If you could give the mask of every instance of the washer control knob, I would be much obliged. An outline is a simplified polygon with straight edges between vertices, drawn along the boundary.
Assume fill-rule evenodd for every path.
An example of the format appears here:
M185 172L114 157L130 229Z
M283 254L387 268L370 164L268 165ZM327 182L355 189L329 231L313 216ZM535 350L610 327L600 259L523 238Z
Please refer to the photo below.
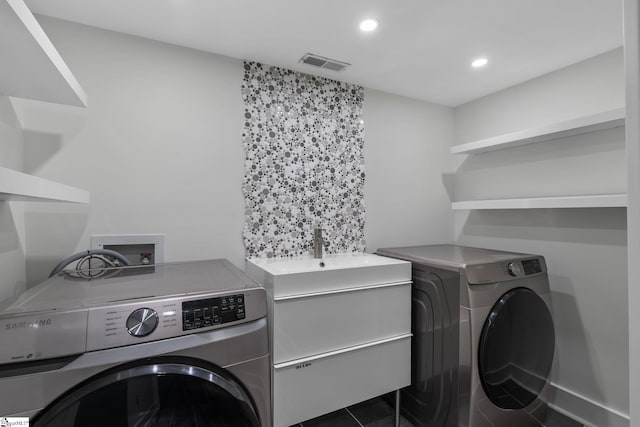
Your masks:
M510 275L512 276L516 276L520 275L521 271L521 270L520 266L516 263L509 263L507 266L507 270Z
M159 317L157 312L150 308L140 308L133 311L128 317L126 323L126 327L129 334L135 337L145 337L152 333L156 328L159 321Z

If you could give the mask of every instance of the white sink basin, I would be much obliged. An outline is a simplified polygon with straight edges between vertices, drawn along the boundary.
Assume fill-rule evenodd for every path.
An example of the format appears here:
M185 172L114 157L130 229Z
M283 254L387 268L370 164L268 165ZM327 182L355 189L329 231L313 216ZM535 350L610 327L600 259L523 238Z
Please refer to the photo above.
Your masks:
M411 263L391 258L365 253L345 253L328 255L321 259L317 259L310 256L279 258L247 258L247 274L267 289L275 297L297 296L307 294L397 282L411 281Z

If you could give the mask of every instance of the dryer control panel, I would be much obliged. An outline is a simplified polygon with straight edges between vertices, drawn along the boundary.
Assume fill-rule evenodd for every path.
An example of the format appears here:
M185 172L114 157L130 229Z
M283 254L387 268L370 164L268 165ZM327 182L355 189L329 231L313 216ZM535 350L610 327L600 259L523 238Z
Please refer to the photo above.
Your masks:
M466 265L463 269L465 273L467 282L471 284L488 284L523 279L547 273L546 265L543 256L532 256L525 258L474 264Z
M183 331L191 330L225 323L240 320L245 318L245 302L243 293L225 296L192 301L182 302L182 327Z
M530 275L542 272L542 267L539 259L536 258L528 260L524 260L522 261L522 265L524 272L525 275Z

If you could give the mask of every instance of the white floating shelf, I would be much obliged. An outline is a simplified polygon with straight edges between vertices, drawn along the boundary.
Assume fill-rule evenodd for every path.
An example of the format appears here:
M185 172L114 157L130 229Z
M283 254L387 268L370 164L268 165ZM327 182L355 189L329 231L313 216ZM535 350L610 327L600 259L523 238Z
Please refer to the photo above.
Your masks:
M625 118L625 108L619 108L585 116L537 127L458 145L451 147L451 154L474 154L497 150L556 139L601 130L624 126Z
M548 208L592 208L615 207L627 207L627 194L606 194L602 195L572 196L556 197L523 198L509 199L477 200L452 202L452 210L504 209L525 209Z
M73 187L23 173L10 169L0 167L0 200L42 201L52 201L82 203L87 204L90 200L90 196L89 192Z
M0 94L17 97L70 105L86 107L88 97L31 12L22 0L0 0L0 55L2 59L2 73L0 73Z

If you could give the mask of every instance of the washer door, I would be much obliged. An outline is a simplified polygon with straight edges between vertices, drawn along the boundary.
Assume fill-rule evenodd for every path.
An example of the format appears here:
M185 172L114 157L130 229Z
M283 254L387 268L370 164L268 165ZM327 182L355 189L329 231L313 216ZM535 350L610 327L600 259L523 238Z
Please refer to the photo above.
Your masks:
M35 427L90 426L134 426L138 427L167 426L260 426L259 420L252 401L241 385L229 374L220 369L196 359L182 358L158 358L131 363L113 368L82 383L55 401L37 415L33 422Z
M555 339L551 314L545 302L533 291L527 288L515 288L501 296L490 312L483 328L479 345L478 364L480 380L486 394L493 403L502 409L521 409L532 403L547 383L553 359Z

